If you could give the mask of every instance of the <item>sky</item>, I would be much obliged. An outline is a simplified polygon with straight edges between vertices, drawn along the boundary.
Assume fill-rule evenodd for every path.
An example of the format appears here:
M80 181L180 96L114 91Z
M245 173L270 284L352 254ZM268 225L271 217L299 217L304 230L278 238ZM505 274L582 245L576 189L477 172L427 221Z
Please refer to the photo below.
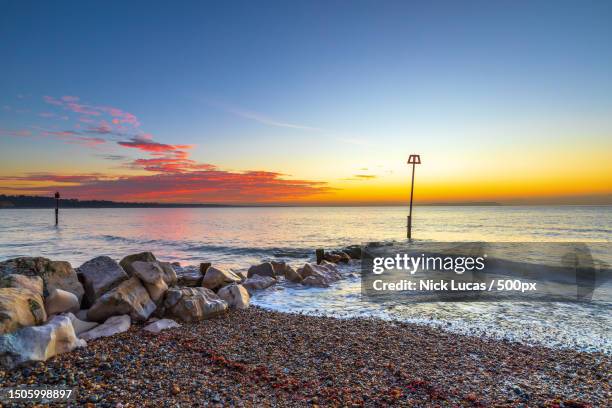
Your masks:
M492 201L525 204L612 204L612 2L606 1L244 1L145 1L0 1L0 193L46 195L58 190L65 197L123 201L266 204L405 204L409 198L411 167L406 164L409 154L421 154L422 163L416 167L415 203Z

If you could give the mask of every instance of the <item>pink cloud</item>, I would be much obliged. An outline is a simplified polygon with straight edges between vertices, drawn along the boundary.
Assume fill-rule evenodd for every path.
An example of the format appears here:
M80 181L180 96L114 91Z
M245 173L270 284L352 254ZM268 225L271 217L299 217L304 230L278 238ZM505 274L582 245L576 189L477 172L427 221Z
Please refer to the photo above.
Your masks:
M112 118L110 121L114 124L127 124L134 127L139 127L140 123L135 115L115 107L105 106L99 106L80 103L80 98L76 96L63 96L59 99L51 96L44 96L43 99L46 103L56 106L60 106L69 111L83 115L81 119L84 117L93 116L99 116L106 114Z
M0 181L46 181L54 183L75 182L80 184L71 186L64 186L61 191L64 196L85 199L100 199L134 201L237 203L274 202L289 202L334 191L324 182L301 180L286 180L279 173L263 171L234 172L212 169L185 173L160 174L141 176L127 176L115 179L107 177L87 174L67 176L50 174L38 174L15 178L0 177ZM12 190L20 189L42 193L53 193L55 186L16 187Z
M80 132L73 130L53 131L41 129L41 136L51 136L59 138L67 143L78 144L82 144L91 147L106 143L105 139L98 137L93 137L82 135Z
M181 149L189 149L194 146L188 145L175 145L165 144L153 141L150 137L150 135L145 135L143 136L138 136L134 137L129 141L124 141L116 142L120 145L124 147L133 148L148 152L156 152L161 153L174 152Z

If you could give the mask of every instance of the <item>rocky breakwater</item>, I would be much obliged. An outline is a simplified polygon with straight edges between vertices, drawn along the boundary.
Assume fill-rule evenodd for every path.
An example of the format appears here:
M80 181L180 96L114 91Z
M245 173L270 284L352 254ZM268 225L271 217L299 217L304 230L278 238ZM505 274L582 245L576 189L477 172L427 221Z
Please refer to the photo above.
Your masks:
M306 263L296 269L284 262L273 261L251 266L244 274L209 263L184 267L177 263L160 262L150 251L125 256L119 263L107 256L100 256L92 259L75 269L67 262L38 257L22 257L0 262L0 368L10 369L29 361L43 361L55 355L86 346L88 341L125 332L134 324L145 324L149 334L180 326L177 322L190 323L222 315L230 309L245 309L249 307L250 297L255 291L264 289L283 281L306 286L325 287L342 278L335 263L349 262L353 258L345 252L328 254L318 264Z
M215 281L211 288L203 287L181 287L174 265L158 261L152 253L144 252L125 257L119 263L107 256L96 257L75 269L68 263L39 257L23 257L0 262L0 368L10 369L29 361L43 361L57 354L67 352L79 347L86 347L87 341L127 331L133 323L147 322L152 324L157 318L166 316L185 322L192 322L223 314L231 307L248 307L249 297L245 289L239 285L241 279L231 272L213 268L206 282ZM163 324L157 323L158 330L179 326L176 322L164 319ZM230 284L234 286L223 293L230 303L218 296L216 292ZM233 279L219 279L219 276Z

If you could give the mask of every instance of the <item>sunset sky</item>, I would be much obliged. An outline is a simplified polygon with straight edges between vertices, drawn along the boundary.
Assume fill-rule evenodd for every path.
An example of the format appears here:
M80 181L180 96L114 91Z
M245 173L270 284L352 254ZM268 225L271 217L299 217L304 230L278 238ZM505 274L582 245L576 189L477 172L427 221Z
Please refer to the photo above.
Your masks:
M421 153L423 163L417 167L416 202L498 201L504 203L612 203L612 1L459 2L373 1L252 1L240 2L0 1L0 193L46 195L58 190L66 197L134 201L221 203L404 204L409 194L410 168L406 163L409 153Z

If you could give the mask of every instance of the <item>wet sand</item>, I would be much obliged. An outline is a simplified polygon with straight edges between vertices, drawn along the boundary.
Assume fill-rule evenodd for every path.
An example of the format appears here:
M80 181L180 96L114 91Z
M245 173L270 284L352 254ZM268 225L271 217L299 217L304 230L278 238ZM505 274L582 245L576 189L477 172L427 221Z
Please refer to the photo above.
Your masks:
M146 406L274 406L289 407L312 406L395 406L418 407L489 406L600 407L609 404L611 360L607 355L545 348L459 335L428 327L370 319L339 319L272 312L253 307L242 311L233 310L225 316L168 330L158 335L148 334L135 325L128 332L87 342L89 347L1 374L2 386L21 384L66 384L77 388L79 405L110 407Z

